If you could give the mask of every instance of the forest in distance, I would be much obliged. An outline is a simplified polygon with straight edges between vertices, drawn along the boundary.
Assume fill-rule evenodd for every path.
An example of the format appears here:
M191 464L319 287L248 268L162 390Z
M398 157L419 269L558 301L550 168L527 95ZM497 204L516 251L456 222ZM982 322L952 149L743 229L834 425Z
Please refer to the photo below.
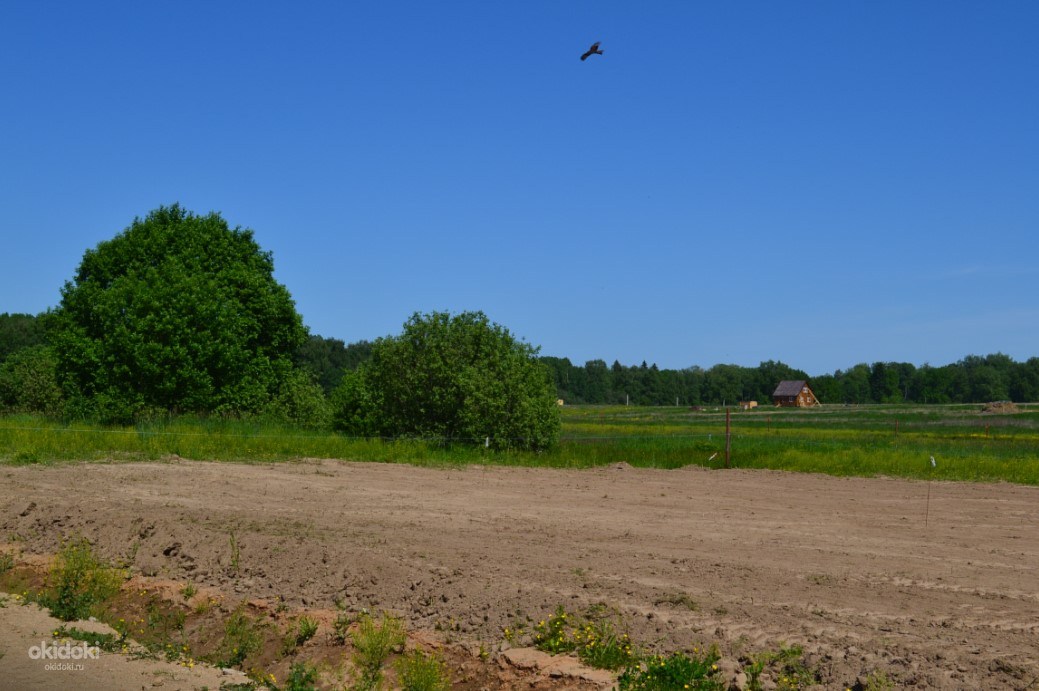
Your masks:
M708 369L695 366L679 370L660 369L655 365L624 366L615 361L610 367L603 360L592 360L579 367L565 358L541 357L552 372L560 398L574 404L693 405L735 405L741 401L756 401L760 404L770 404L777 385L782 380L807 380L822 404L926 404L981 403L997 401L1031 402L1039 400L1039 358L1034 357L1020 364L1001 352L984 356L969 355L957 362L939 367L893 362L860 363L846 370L812 376L778 361L765 361L754 367L718 363Z
M644 361L638 365L608 364L600 358L576 365L567 358L540 356L554 382L559 398L570 404L693 405L734 405L740 401L771 402L771 395L780 380L808 380L822 404L912 403L917 404L981 403L1005 400L1020 402L1039 401L1039 356L1020 363L1002 353L982 356L968 355L955 363L939 366L892 362L861 363L833 373L813 376L778 361L763 361L756 368L722 363L706 368L695 366L677 370L659 368ZM310 372L326 393L332 391L346 372L356 369L371 354L372 342L365 340L347 344L343 340L311 334L298 350L294 358L297 365ZM13 314L0 313L0 369L15 352L46 344L43 315Z

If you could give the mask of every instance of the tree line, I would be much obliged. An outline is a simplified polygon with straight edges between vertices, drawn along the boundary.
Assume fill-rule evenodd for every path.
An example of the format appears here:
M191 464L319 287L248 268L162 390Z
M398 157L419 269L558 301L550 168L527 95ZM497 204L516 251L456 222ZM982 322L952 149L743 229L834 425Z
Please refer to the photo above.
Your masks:
M813 377L784 363L770 360L753 367L720 364L707 368L662 369L646 363L629 366L597 359L576 366L567 358L544 356L537 358L548 368L557 398L572 404L695 405L734 405L741 401L769 402L779 380L808 380L820 402L835 404L906 403L980 403L1003 400L1022 402L1039 400L1039 356L1020 363L1002 353L969 356L945 366L891 362L859 363L847 369ZM0 408L15 408L17 398L31 399L40 410L54 410L61 393L46 372L54 366L45 348L47 339L43 323L46 315L8 314L0 314ZM329 396L349 372L353 372L371 357L374 342L366 340L351 343L310 333L294 352L291 361ZM15 380L24 390L16 393Z
M768 403L779 380L808 380L820 402L834 404L907 403L980 403L1003 400L1020 402L1039 401L1039 356L1020 363L1001 353L980 356L971 354L956 362L942 366L889 362L859 363L847 369L812 377L779 361L765 361L754 367L720 364L707 368L661 369L646 362L630 366L595 359L576 366L567 358L544 356L537 358L549 371L556 397L570 404L691 405L734 405L741 401ZM43 323L47 315L7 314L0 314L0 408L15 409L19 398L32 400L34 409L54 411L62 394L47 372L55 365L46 349L47 338ZM362 340L354 343L310 333L294 352L291 361L329 397L347 373L354 372L371 357L374 341Z
M783 380L808 380L818 399L824 404L917 403L980 403L1005 400L1021 402L1039 400L1039 356L1020 363L1001 353L983 356L969 355L954 363L937 367L926 364L917 367L910 363L880 362L858 364L848 369L812 377L781 362L765 361L754 367L720 364L707 369L696 366L679 370L660 369L655 365L624 366L615 361L610 367L602 360L592 360L579 367L565 358L542 357L552 371L558 394L566 402L591 404L680 405L734 405L740 401L769 402L778 383Z

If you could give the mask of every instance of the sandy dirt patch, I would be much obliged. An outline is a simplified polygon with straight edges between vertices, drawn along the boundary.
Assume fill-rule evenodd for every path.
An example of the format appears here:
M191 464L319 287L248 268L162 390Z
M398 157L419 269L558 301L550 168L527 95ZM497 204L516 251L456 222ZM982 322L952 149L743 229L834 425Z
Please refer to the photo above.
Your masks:
M410 629L498 648L504 628L544 618L560 604L575 612L600 603L615 610L634 638L671 650L715 641L729 658L786 644L801 645L827 688L844 689L879 671L901 687L956 689L1039 689L1039 487L829 477L764 471L640 470L623 465L580 471L490 467L435 469L401 465L316 461L263 465L177 461L166 463L92 464L0 469L0 538L29 554L55 554L64 538L82 534L108 559L129 559L143 576L193 583L235 596L331 610L336 599L353 608L388 609L404 616ZM230 532L240 547L238 575L231 574Z
M0 595L0 688L11 691L111 691L115 689L219 689L221 685L241 683L249 680L238 670L222 670L204 665L176 665L149 659L133 659L127 655L112 655L98 651L96 659L78 650L76 657L71 654L72 648L85 649L82 642L52 637L52 633L63 624L34 604L21 604L8 595ZM114 633L106 626L92 621L66 623L83 631ZM43 658L48 647L56 650L67 647L70 652L52 653L55 657Z

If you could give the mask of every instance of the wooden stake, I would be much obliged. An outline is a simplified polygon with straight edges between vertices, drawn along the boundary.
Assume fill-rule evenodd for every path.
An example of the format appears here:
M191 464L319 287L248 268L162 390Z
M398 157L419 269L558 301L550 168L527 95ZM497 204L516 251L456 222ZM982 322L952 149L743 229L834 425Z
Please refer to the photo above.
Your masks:
M934 470L937 465L934 461L934 456L931 456L931 467L927 472L927 506L924 510L924 527L927 528L927 522L928 518L931 514L931 477L934 473Z
M927 491L927 497L925 511L925 528L928 524L929 512L929 502L931 486L931 482L933 471L936 466L936 462L933 455L930 458L930 467L928 472Z
M731 468L730 460L731 440L731 411L727 406L726 411L726 434L725 455L726 467L727 469Z

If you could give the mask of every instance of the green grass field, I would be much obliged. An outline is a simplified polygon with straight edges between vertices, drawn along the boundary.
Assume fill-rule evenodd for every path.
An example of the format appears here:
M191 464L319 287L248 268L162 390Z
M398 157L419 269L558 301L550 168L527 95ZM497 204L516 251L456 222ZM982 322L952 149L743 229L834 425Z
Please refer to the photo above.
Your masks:
M721 409L692 410L678 407L568 406L563 409L563 437L556 449L542 453L502 453L476 446L417 440L369 440L312 432L255 421L183 419L118 428L75 423L67 425L30 416L0 417L0 463L11 465L73 461L112 461L157 460L176 455L187 459L268 462L315 458L444 465L475 463L555 467L593 467L622 461L637 467L675 468L693 464L713 468L725 467L725 412ZM981 405L929 406L824 406L810 410L764 408L731 412L731 467L760 468L859 476L886 475L919 478L1039 484L1039 404L1019 405L1017 413L985 414Z

